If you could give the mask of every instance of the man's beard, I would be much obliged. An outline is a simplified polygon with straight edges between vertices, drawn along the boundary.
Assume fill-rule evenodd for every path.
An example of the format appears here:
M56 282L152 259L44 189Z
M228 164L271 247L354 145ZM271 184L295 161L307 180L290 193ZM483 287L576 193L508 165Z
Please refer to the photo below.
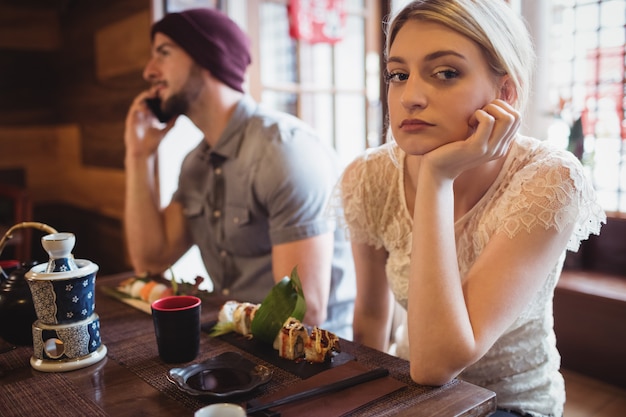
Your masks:
M198 97L203 86L201 75L201 68L195 64L190 70L186 81L181 90L173 95L163 102L162 107L163 112L171 118L172 117L180 115L188 115L190 104Z

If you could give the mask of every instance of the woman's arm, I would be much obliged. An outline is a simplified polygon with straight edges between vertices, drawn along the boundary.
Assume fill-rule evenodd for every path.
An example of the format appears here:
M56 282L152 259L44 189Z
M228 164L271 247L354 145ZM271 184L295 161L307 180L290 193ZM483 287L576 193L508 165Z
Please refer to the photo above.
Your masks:
M463 202L458 196L469 197L465 187L455 190L455 182L464 175L465 186L471 187L473 183L483 181L486 189L491 182L485 179L486 167L497 163L506 153L516 129L509 130L515 123L506 113L506 105L488 105L485 111L477 111L478 126L474 135L464 141L443 146L421 158L417 180L413 230L408 303L408 324L412 378L418 383L436 385L444 384L481 358L514 321L537 293L565 247L572 231L573 225L561 229L536 227L530 232L522 231L512 238L500 232L494 235L462 281L459 271L454 225L456 215L462 215L463 211L455 213Z
M537 293L565 247L573 228L573 224L560 231L535 227L530 234L524 230L511 239L503 233L495 234L462 281L459 275L454 241L453 216L446 204L446 195L452 194L443 192L439 196L416 206L416 219L420 219L414 226L408 313L411 368L412 379L421 384L440 385L455 377L468 366L479 360L514 321Z
M392 295L387 282L385 267L388 253L383 249L376 249L370 245L352 242L352 248L355 265L357 288L353 325L354 341L382 351L388 351L389 343L394 304Z

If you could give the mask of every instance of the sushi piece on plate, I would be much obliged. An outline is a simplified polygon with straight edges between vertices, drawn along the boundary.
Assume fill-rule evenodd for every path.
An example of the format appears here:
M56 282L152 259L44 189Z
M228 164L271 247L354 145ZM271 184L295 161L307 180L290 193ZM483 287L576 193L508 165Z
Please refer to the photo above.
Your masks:
M339 339L336 335L329 331L314 327L311 332L308 342L304 347L305 359L310 362L319 363L324 362L327 358L331 357L333 352L340 352L340 348Z
M172 288L164 284L153 280L134 277L132 277L123 281L118 285L117 290L135 299L139 299L149 303L151 303L156 300L168 296L173 295L173 291Z
M309 336L306 328L300 321L294 318L289 318L284 324L274 342L274 348L277 349L280 357L291 360L297 360L303 358L305 355L305 347L309 341Z
M251 337L251 323L260 305L246 302L239 302L231 300L224 303L220 309L218 316L218 321L211 335L216 336L233 331L247 337Z
M233 320L235 327L236 332L245 336L251 336L251 324L258 309L260 305L246 302L239 304L235 309L233 313Z

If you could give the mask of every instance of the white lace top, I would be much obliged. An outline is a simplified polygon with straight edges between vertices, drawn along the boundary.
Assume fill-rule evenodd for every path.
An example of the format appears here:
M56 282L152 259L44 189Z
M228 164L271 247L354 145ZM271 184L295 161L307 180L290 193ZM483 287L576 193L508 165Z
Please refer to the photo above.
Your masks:
M501 231L512 237L521 231L537 227L561 229L575 221L576 226L566 249L576 251L580 243L592 233L597 234L606 215L595 200L595 193L588 181L578 160L569 152L551 148L536 139L518 136L498 177L482 199L455 224L457 255L461 277L465 275L494 234ZM560 360L553 330L552 297L565 257L565 251L554 265L541 290L514 323L498 340L483 358L463 372L461 378L496 392L499 408L518 410L537 416L562 416L565 396L563 379L559 372ZM353 163L351 175L345 178L341 191L345 217L352 240L387 249L389 255L386 267L387 279L397 301L406 309L407 305L412 222L405 200L403 178L404 153L394 142L369 151ZM408 349L397 348L399 357Z

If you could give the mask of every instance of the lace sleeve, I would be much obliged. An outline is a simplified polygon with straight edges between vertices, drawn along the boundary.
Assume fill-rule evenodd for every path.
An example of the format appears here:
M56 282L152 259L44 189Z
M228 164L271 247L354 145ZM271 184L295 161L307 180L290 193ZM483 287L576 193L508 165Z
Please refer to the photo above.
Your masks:
M587 239L590 234L599 234L601 224L606 222L606 215L596 200L595 192L584 172L583 167L576 158L568 153L561 152L551 154L549 158L531 163L518 172L507 191L510 195L505 200L511 205L505 210L499 210L501 214L500 228L511 238L521 230L529 231L537 225L546 229L553 227L559 230L575 222L574 230L566 248L577 252L581 241Z
M376 182L375 168L371 166L373 161L366 154L353 161L345 170L340 181L336 198L343 210L341 224L343 224L352 241L363 243L379 248L383 245L378 229L380 222L380 216L378 210L382 207L373 192L376 188L372 182Z

